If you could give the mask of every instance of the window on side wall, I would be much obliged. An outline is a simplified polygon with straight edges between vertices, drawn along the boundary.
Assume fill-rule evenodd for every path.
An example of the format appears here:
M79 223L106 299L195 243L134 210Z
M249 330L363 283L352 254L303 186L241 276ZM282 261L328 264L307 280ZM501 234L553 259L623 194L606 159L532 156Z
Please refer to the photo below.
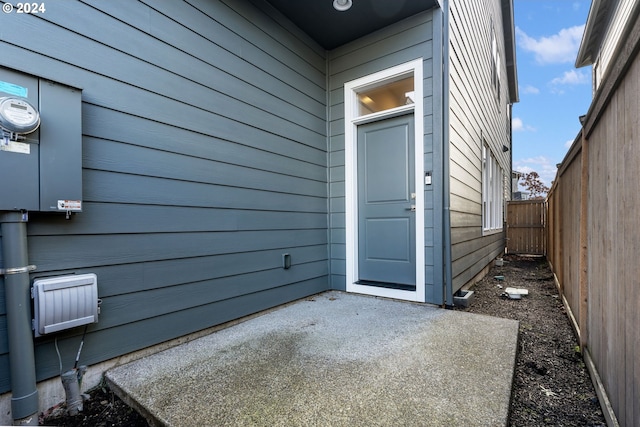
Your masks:
M483 231L488 232L502 230L503 226L504 184L503 171L488 145L484 142L483 146L482 163L482 173L483 227Z

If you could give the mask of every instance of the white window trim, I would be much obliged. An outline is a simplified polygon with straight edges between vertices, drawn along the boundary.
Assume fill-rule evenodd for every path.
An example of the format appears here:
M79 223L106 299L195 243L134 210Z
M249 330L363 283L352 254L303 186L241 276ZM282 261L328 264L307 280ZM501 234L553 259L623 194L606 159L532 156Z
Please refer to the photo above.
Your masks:
M483 235L487 235L502 232L504 228L504 172L497 159L486 142L483 141L482 166L482 217Z
M345 107L345 182L346 290L352 292L411 301L425 302L424 196L424 122L423 60L421 58L345 83L344 87ZM355 283L358 279L358 258L357 231L358 227L357 184L357 125L402 114L410 111L414 113L415 170L416 206L415 222L416 226L415 247L416 265L416 291L408 291L360 285ZM415 104L408 106L404 106L378 113L362 116L358 115L358 104L357 93L371 86L375 86L403 75L414 75Z

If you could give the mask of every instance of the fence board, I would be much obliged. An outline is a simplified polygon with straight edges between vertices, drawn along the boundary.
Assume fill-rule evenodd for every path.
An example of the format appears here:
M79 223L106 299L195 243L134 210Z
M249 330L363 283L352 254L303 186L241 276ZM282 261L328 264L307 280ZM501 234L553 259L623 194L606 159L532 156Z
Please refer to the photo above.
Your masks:
M640 243L640 197L637 174L640 164L640 69L640 21L636 21L635 43L628 45L617 65L599 90L583 123L583 129L560 166L547 200L549 211L548 218L549 258L571 317L579 320L579 325L574 324L595 372L601 380L599 395L609 425L640 426L640 367L638 355L640 348L639 310L640 306L640 265L637 254Z
M509 201L507 207L507 252L511 254L523 254L546 255L546 234L545 230L546 214L546 206L544 200L528 200L524 201Z

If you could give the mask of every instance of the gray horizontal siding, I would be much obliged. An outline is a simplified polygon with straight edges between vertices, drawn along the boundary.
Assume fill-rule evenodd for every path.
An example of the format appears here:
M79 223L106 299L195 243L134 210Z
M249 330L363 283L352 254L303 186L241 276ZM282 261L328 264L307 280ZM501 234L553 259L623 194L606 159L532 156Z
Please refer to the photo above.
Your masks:
M247 209L316 212L326 210L326 202L322 197L292 194L284 192L268 192L260 190L241 188L232 188L225 186L197 182L179 181L171 179L88 170L84 174L83 179L88 188L84 197L87 202L98 201L117 203L166 204L184 206L215 207Z
M490 263L497 257L504 253L504 245L505 233L497 233L479 240L482 242L481 247L477 247L473 253L477 256L472 257L468 256L459 256L454 262L452 268L460 273L453 280L454 289L459 289L473 279ZM452 246L452 252L460 251L462 253L466 253L469 247L465 247L466 243L462 242Z
M297 247L326 244L326 230L286 230L246 231L175 233L159 232L155 233L67 236L30 236L30 261L39 266L40 271L54 271L60 269L85 268L112 264L192 257L278 248L284 250Z
M286 279L285 273L281 268L281 250L277 249L260 250L194 257L186 259L172 259L95 267L91 269L100 275L101 282L105 285L104 297L112 297L150 290L174 287L176 283L198 283L219 281L227 283L243 276L256 275L266 272L270 274L283 274L282 278ZM318 244L299 248L296 252L292 269L318 263L325 259L318 253ZM255 286L266 286L253 278L250 282ZM209 298L224 299L219 295L213 295ZM98 324L96 328L104 328L104 324ZM280 278L280 285L287 283ZM296 275L301 271L292 270Z
M346 290L346 259L345 196L344 83L418 58L423 58L424 114L424 161L426 170L433 170L433 142L434 78L433 74L434 36L433 12L425 12L330 52L330 100L330 136L329 149L330 215L331 285L333 289ZM434 237L434 204L433 191L428 188L425 192L425 257L427 294L429 299L433 293L430 289L434 284L434 259L433 255Z
M145 117L183 127L196 128L190 124L213 125L206 120L222 121L231 119L279 136L299 140L312 145L315 137L319 149L323 149L325 124L322 117L314 116L305 117L293 115L300 110L296 105L276 98L254 86L246 84L233 76L233 67L226 72L216 67L224 59L224 55L209 58L216 66L201 61L193 61L191 55L147 36L147 40L158 41L152 46L143 46L137 57L128 53L129 46L139 44L144 34L137 31L130 35L131 26L77 3L68 3L68 7L81 9L76 13L92 26L81 29L83 36L76 34L75 23L83 19L69 20L73 14L63 12L46 14L47 20L59 19L63 22L40 22L31 29L29 38L20 38L20 19L13 19L2 25L8 33L4 40L12 44L22 44L25 49L41 52L42 39L52 46L45 53L77 68L79 73L88 69L104 77L88 76L92 82L67 74L66 78L74 78L74 83L83 88L100 85L99 99L93 99L91 90L83 92L83 99L116 109L132 112L146 110ZM184 26L168 21L163 31L169 32ZM274 85L281 81L272 76L271 81ZM193 69L201 70L200 75L194 75ZM258 98L262 99L263 105L256 105ZM113 31L102 35L107 27ZM246 66L246 63L238 63L236 67ZM127 42L135 38L135 43ZM314 102L323 102L321 98ZM276 115L274 111L283 111ZM308 86L314 85L306 81Z
M81 235L86 234L133 234L161 232L168 233L221 232L250 231L326 229L327 225L327 216L325 212L288 212L284 216L282 211L250 210L242 210L226 208L108 203L87 202L83 204L83 212L88 215L75 215L72 221L65 220L63 216L51 217L42 220L40 215L32 212L29 227L30 234L51 236L56 235L68 236L74 233ZM113 221L119 217L122 221Z
M495 30L503 67L505 62L502 34L501 2L494 0L488 2L471 0L463 2L452 2L450 20L450 76L449 109L451 228L453 287L453 293L469 282L494 258L504 251L504 233L484 234L482 228L482 147L483 139L488 143L506 174L510 173L509 154L502 151L503 144L510 146L506 132L506 89L506 70L502 69L501 87L502 93L498 102L491 81L491 21Z
M154 317L160 317L169 313L192 309L192 308L240 297L247 294L265 291L265 282L268 282L271 289L321 278L326 275L326 260L322 260L304 264L297 264L290 272L277 267L276 263L272 264L271 269L251 273L237 274L232 276L182 283L183 277L176 281L181 285L154 287L145 291L143 304L136 295L129 293L110 297L103 300L102 309L114 314L100 323L95 331L120 326ZM295 260L300 263L300 258Z
M126 143L196 158L211 159L221 162L289 175L304 177L317 180L326 180L326 154L322 150L314 149L287 139L278 137L241 124L235 121L223 120L213 120L191 123L192 127L186 128L116 111L111 109L85 103L83 107L83 133L88 136ZM178 123L183 127L186 123Z
M18 15L3 21L0 65L83 88L83 211L66 221L63 216L32 213L28 226L30 262L39 266L31 278L95 271L103 304L99 323L90 326L80 363L95 363L328 289L328 249L326 101L325 52L259 0L228 1L192 0L181 2L110 2L92 1L62 2L40 16ZM36 340L37 375L39 380L59 374L52 336ZM5 316L0 311L0 392L9 390ZM81 329L58 333L64 364L73 360ZM282 253L291 253L292 269L282 269ZM4 302L4 286L0 287L0 302Z

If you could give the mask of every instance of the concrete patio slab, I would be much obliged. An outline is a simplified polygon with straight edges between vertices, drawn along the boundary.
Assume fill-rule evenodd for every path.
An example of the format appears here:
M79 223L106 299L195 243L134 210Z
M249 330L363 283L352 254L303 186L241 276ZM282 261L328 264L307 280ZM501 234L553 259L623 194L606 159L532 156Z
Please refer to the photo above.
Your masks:
M284 306L212 334L108 371L106 377L115 391L141 411L153 424L172 426L502 426L507 423L517 344L518 325L516 321L441 309L431 306L338 292L328 292Z

